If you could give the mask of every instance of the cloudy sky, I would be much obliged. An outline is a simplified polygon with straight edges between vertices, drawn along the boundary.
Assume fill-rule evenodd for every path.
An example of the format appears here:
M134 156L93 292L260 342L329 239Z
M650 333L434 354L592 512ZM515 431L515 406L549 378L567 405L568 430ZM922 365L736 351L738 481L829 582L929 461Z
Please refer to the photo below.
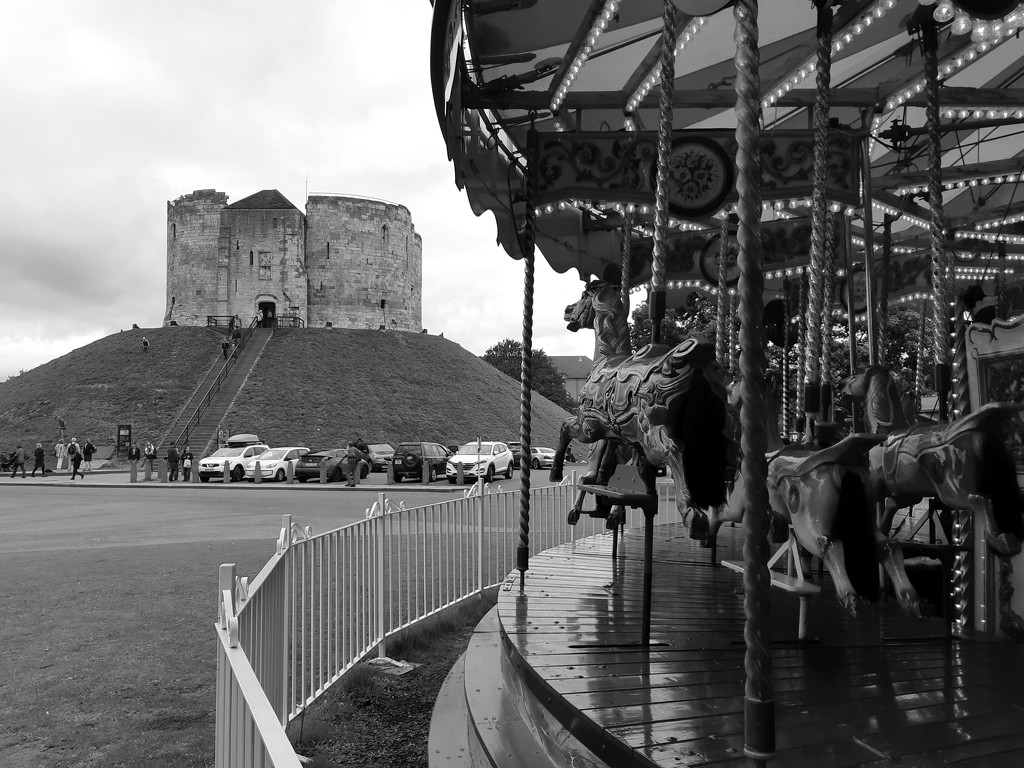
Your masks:
M166 202L197 189L213 188L227 193L232 202L265 188L277 188L301 209L308 193L345 193L379 198L407 205L423 241L423 322L432 334L441 332L477 355L504 338L521 338L522 266L496 245L493 219L474 217L463 193L456 189L430 96L428 52L431 7L428 0L322 0L289 5L261 0L179 0L173 4L124 0L51 0L7 5L0 33L0 255L0 381L120 329L161 324L166 301ZM580 295L576 274L558 275L538 260L534 344L549 354L592 354L592 335L568 333L561 321L562 308Z

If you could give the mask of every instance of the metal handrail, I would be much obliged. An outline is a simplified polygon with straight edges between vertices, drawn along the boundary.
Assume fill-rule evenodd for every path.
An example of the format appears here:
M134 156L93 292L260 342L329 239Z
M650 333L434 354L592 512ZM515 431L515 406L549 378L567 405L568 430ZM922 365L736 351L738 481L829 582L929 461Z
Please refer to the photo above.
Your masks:
M224 364L216 379L208 390L196 409L174 443L181 446L185 445L192 430L197 426L200 419L212 400L213 396L218 392L229 371L233 366L241 350L243 350L259 323L259 317L254 318L242 335L232 353Z

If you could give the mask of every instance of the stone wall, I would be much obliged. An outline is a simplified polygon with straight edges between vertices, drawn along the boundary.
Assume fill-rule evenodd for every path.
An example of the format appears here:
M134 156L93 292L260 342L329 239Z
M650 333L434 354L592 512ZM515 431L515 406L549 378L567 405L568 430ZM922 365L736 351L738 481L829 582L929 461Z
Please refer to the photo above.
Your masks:
M312 327L324 327L328 321L337 327L358 328L377 328L386 321L387 328L418 332L422 327L422 242L413 225L410 212L403 206L370 199L336 196L310 196L307 201L306 267L309 285L308 324Z
M195 191L167 204L167 283L164 321L167 325L172 319L181 325L205 325L207 314L216 314L217 249L221 220L220 212L228 202L227 194L211 189Z

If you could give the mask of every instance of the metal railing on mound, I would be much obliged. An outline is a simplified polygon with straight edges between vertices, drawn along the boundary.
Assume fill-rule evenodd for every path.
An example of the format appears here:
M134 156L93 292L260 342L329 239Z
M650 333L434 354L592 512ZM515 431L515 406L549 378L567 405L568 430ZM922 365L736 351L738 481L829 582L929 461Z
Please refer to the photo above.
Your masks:
M361 521L318 535L284 515L275 553L252 582L235 576L233 564L221 566L216 735L217 767L256 765L248 760L257 753L269 760L259 765L298 766L293 751L277 761L270 748L286 739L284 727L373 650L385 657L389 638L422 620L505 581L513 566L519 531L519 491L479 483L461 495L439 503L407 508L380 494ZM559 485L531 490L531 550L539 551L606 531L604 520L583 516L576 527L565 522L576 493L575 472ZM626 526L643 525L643 516L627 509ZM258 692L249 684L250 676L258 682Z
M202 416L210 404L213 398L219 391L224 380L233 368L238 356L245 347L259 323L259 319L254 317L246 330L242 334L229 357L225 362L217 377L207 391L194 412L174 442L175 445L182 446L187 445L189 436L198 424ZM216 316L208 316L208 325L211 325L210 318Z

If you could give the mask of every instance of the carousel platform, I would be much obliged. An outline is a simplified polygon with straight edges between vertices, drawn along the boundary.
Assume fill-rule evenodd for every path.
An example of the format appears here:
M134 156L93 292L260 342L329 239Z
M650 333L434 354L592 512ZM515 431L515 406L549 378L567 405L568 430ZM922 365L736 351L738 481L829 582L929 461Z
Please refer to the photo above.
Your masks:
M688 538L684 525L668 524L655 527L651 647L640 647L643 530L627 530L613 565L610 535L599 536L532 555L523 590L517 576L502 587L496 608L479 624L467 652L451 672L435 704L429 743L429 766L533 766L750 766L743 754L743 577L710 561L709 551ZM853 619L837 603L828 577L814 574L822 592L807 599L805 641L798 640L799 596L772 588L772 647L777 753L769 765L826 768L853 766L922 768L940 765L985 768L1024 765L1024 646L986 636L950 640L942 618L910 618L893 600L880 602ZM741 559L742 529L723 528L717 558Z

